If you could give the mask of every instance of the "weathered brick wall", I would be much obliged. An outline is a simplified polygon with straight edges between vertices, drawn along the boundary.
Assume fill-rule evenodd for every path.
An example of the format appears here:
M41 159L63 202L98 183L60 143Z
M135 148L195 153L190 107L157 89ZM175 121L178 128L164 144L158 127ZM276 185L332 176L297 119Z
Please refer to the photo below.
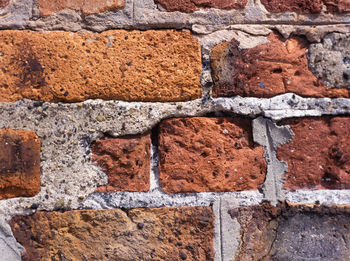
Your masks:
M202 0L0 0L0 260L219 260L350 260L350 0L216 0L212 1Z

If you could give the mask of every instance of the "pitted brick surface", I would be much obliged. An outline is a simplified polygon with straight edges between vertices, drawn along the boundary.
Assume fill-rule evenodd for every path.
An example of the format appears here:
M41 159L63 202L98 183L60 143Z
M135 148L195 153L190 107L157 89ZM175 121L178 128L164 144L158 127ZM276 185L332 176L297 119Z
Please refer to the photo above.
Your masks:
M193 12L200 9L201 8L207 8L230 9L241 9L245 7L247 3L247 0L155 0L155 2L160 4L168 11L179 11L188 13Z
M307 97L349 97L349 90L345 89L338 89L333 86L327 86L310 71L306 52L309 45L307 41L301 38L291 38L286 40L276 34L271 34L267 37L270 43L257 46L250 49L240 49L238 41L233 40L229 43L225 42L214 47L211 56L211 63L213 70L214 87L213 92L213 97L228 97L238 95L242 96L265 97L272 97L279 94L291 92Z
M285 176L286 180L284 187L287 189L350 189L350 117L325 117L323 118L315 118L293 119L283 121L283 124L290 125L295 135L291 142L281 146L277 150L277 155L279 159L287 162L288 166L288 171Z
M350 1L348 0L323 0L323 1L327 7L327 11L335 13L341 13L350 12Z
M15 197L30 197L36 195L40 190L40 140L34 132L23 130L0 129L0 199L3 199Z
M265 179L266 171L266 163L262 156L264 151L262 147L256 146L252 140L251 125L251 121L247 119L233 118L206 118L187 118L169 119L162 122L159 129L160 177L160 182L164 191L168 193L198 192L209 191L229 191L252 190L258 189Z
M57 32L1 31L0 36L2 40L0 44L1 62L3 68L0 72L0 101L14 101L24 98L55 102L59 101L72 102L83 101L87 99L95 99L137 101L181 101L195 99L201 96L200 76L201 72L201 56L199 43L191 35L188 31L179 32L174 30L144 31L108 31L100 34L84 32L79 33Z
M26 249L21 260L136 260L213 260L214 256L213 247L213 226L214 220L213 213L210 207L183 207L177 208L135 209L122 211L121 209L68 211L63 213L57 212L43 212L39 211L30 216L15 216L11 221L12 230L16 238Z
M141 136L132 136L126 137L101 139L94 143L92 147L93 157L92 155L92 160L97 162L99 166L101 166L108 176L108 185L100 187L95 191L100 192L127 191L148 191L150 184L150 134L146 134Z
M40 7L41 15L43 16L47 16L53 13L58 12L65 9L70 9L80 11L83 15L87 15L97 13L103 12L109 10L115 10L124 7L125 3L125 0L67 0L37 0Z
M300 13L320 13L322 10L322 0L261 0L261 2L269 12L286 12L288 11Z
M347 260L350 254L350 232L349 228L350 222L350 211L349 206L329 206L329 207L317 205L293 205L285 203L280 204L274 207L267 203L253 206L237 208L229 211L233 219L236 217L241 226L241 237L242 241L240 247L234 261L253 260L285 260L290 261L315 260L324 261Z

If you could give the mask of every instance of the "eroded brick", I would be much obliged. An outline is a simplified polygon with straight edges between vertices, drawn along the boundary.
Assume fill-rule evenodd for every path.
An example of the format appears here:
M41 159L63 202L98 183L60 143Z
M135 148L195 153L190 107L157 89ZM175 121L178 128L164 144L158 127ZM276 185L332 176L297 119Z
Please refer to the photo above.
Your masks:
M206 118L189 118L169 119L162 122L159 128L159 158L160 183L164 192L171 193L215 191L227 191L254 190L258 189L265 179L266 171L266 164L263 158L263 148L254 144L251 132L251 121L247 119L235 118Z
M324 117L322 118L309 118L285 120L281 123L290 125L295 135L291 142L277 148L277 155L279 160L287 161L288 167L288 171L285 175L285 180L284 189L341 189L350 188L350 117Z
M3 199L17 197L30 197L36 195L40 190L40 140L34 132L25 130L0 129L0 199Z
M150 184L150 133L139 136L130 136L126 137L101 139L92 145L92 160L97 162L102 168L108 176L108 185L97 188L97 192L129 191L148 191Z
M201 55L199 43L191 35L188 31L181 32L173 30L127 31L122 30L99 33L41 32L17 31L0 31L0 52L4 54L1 58L1 65L4 70L0 70L0 101L14 101L24 98L54 102L60 101L71 102L83 101L87 99L93 99L139 101L184 101L201 97L200 75L201 71Z
M350 1L348 0L323 0L323 1L327 8L327 11L335 13L341 13L350 12Z
M232 217L237 219L241 227L241 242L235 260L343 260L347 260L350 254L350 206L342 206L294 205L283 203L274 207L267 203L262 204L249 207L243 207L235 209L229 211Z
M290 11L300 13L320 13L322 10L322 0L261 0L261 2L269 12L285 12Z
M211 64L213 71L214 84L213 93L213 97L228 97L238 95L243 96L264 97L268 98L283 93L292 92L305 97L349 97L350 93L348 89L344 88L336 88L331 86L327 86L310 71L309 66L308 59L306 54L309 43L304 39L296 37L286 40L276 34L271 33L268 37L270 43L259 45L250 49L240 49L239 42L233 39L231 42L225 42L218 45L213 48L211 58Z
M47 16L65 9L70 9L80 11L84 15L94 14L110 10L114 10L118 9L123 8L125 4L125 0L67 0L38 0L38 2L42 16Z
M125 210L118 209L102 210L88 210L68 211L63 213L57 212L43 212L39 211L32 215L23 217L19 216L13 218L10 223L15 237L26 249L21 260L186 260L213 260L214 256L213 245L213 214L210 207L182 207L176 208L139 209Z
M189 13L193 12L200 9L201 8L207 8L230 9L241 9L245 7L247 3L247 0L155 0L155 3L161 4L167 11L179 11Z

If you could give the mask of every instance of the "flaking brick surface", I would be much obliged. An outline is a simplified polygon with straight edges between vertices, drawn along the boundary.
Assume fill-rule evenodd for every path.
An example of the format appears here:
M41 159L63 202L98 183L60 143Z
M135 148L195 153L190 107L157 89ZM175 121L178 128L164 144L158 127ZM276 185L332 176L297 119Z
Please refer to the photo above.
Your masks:
M183 118L169 119L162 122L159 127L160 183L163 190L168 193L173 193L215 191L230 191L253 190L258 189L265 179L266 171L266 165L263 155L263 148L254 144L252 140L251 127L251 121L247 119L235 118L199 118Z
M84 210L60 212L45 212L39 211L30 216L16 216L10 222L15 238L26 248L21 260L136 260L213 260L214 256L213 247L213 213L210 207L182 207L178 208L135 209L129 210L114 209L106 210Z
M40 140L34 132L24 130L0 129L0 199L3 199L17 197L30 197L36 195L40 190Z
M181 32L173 30L126 31L122 30L114 31L107 31L101 34L84 32L79 33L61 32L40 32L18 31L0 31L0 53L3 54L0 59L0 101L14 101L24 98L54 102L62 101L67 102L83 101L87 99L93 99L137 101L184 101L201 97L200 75L201 71L201 56L199 43L191 35L188 31Z
M108 185L97 188L97 192L129 191L148 191L150 184L150 133L140 136L130 136L126 137L101 139L92 145L92 150L93 154L92 159L94 161L103 169L108 176Z

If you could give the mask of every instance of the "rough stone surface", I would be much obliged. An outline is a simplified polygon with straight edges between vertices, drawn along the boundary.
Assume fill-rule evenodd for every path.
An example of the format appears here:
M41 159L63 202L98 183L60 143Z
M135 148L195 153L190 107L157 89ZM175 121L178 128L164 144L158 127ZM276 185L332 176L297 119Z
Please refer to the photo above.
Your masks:
M273 207L267 203L256 206L237 208L230 211L232 218L236 218L241 226L241 237L242 241L239 251L236 256L235 260L295 260L299 261L306 260L331 261L340 260L347 260L350 254L350 232L349 228L350 218L350 210L348 206L331 206L327 207L322 205L294 205L283 203Z
M0 199L24 196L25 197L35 196L40 190L40 140L34 132L23 130L0 129Z
M171 30L149 31L108 31L101 34L87 33L51 32L47 33L23 31L1 31L1 42L0 46L1 60L3 68L0 72L0 101L13 101L25 98L57 102L58 101L74 102L92 98L125 100L130 101L175 101L196 99L201 96L200 76L201 72L201 62L200 45L191 35L188 31L180 32Z
M261 2L269 12L285 12L290 11L300 13L320 13L322 10L322 0L261 0Z
M229 191L252 190L258 189L265 179L266 171L266 163L262 156L264 151L263 148L255 145L252 139L251 121L247 119L233 118L179 118L175 119L169 119L162 122L159 128L159 160L160 184L163 190L167 193L196 192L211 191Z
M0 8L3 8L8 5L9 1L10 0L0 0Z
M308 56L309 54L309 67L315 74L318 77L325 83L329 86L335 86L338 88L345 88L350 89L350 34L333 33L328 35L323 38L322 43L312 44L309 49Z
M160 4L168 11L179 11L188 13L193 12L201 8L208 8L229 9L241 9L245 7L247 3L247 0L211 0L213 1L207 0L155 0L156 3Z
M284 185L285 189L341 189L350 188L350 117L325 117L323 118L315 118L293 119L283 121L283 124L290 125L295 135L291 142L281 146L277 150L277 155L279 159L287 162L288 166L288 171L285 177L286 181Z
M139 136L130 136L126 137L101 139L92 145L92 160L97 162L108 176L108 185L100 187L95 191L100 192L127 191L145 191L149 190L150 184L150 133Z
M213 227L214 221L213 213L210 207L184 207L178 208L141 209L123 210L119 209L107 210L91 210L69 211L64 213L54 212L43 212L39 211L32 215L25 217L17 216L12 219L10 223L16 238L25 248L23 260L124 260L213 260Z
M80 11L83 15L87 15L97 13L103 12L109 10L115 10L124 7L125 0L68 0L70 1L64 0L38 0L39 8L40 6L41 15L46 16L50 15L53 13L58 12L64 9L70 9Z
M350 4L349 0L323 0L323 1L327 7L327 11L335 13L339 13L350 12Z
M225 97L237 95L243 96L266 97L271 97L282 93L291 92L304 96L311 97L349 97L349 90L345 89L339 89L327 86L320 80L309 70L307 57L306 53L308 45L306 40L297 37L286 40L276 34L270 34L268 38L270 44L265 44L249 49L240 49L238 41L234 40L222 43L214 47L211 56L211 63L213 70L213 78L214 82L213 93L213 97L225 96Z

